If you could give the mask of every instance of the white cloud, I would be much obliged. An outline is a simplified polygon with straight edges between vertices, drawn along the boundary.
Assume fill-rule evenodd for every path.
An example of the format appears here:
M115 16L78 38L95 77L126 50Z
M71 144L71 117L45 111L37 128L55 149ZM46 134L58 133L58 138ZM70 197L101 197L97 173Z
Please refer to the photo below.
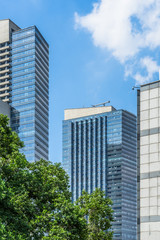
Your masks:
M140 60L140 63L141 67L146 69L147 71L147 75L143 76L142 74L138 73L135 74L134 77L136 81L137 84L143 84L147 82L148 82L153 79L153 75L154 73L159 71L160 67L157 63L157 62L153 60L153 59L149 57L145 57Z
M84 28L88 30L91 34L95 45L108 50L122 63L124 63L129 60L136 56L142 50L147 48L153 50L160 46L160 0L102 0L98 3L94 4L92 12L85 16L79 16L79 14L75 13L75 18L76 26ZM136 75L136 81L142 82L146 79L140 79L140 75ZM148 67L149 72L148 77L151 77L151 72Z

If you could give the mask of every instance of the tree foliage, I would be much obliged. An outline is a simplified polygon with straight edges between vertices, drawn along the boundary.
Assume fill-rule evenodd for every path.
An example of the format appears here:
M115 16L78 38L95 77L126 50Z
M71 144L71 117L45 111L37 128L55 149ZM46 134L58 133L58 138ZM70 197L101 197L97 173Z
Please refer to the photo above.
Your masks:
M111 215L110 204L109 200L105 200L102 193L98 190L94 193L90 195L84 193L83 197L79 199L79 204L73 204L71 201L71 195L69 191L69 183L67 175L61 166L42 159L36 162L30 163L26 160L24 155L20 151L23 145L16 133L12 131L8 124L8 118L0 114L0 239L5 240L48 240L52 239L57 240L84 240L95 239L96 233L98 233L97 240L102 236L102 239L112 239L103 237L107 234L103 235L102 232L110 227ZM104 222L105 214L109 214L107 219ZM100 221L100 214L104 221ZM84 217L88 215L89 221Z
M78 199L77 203L80 207L83 212L84 216L88 221L87 229L88 235L88 240L111 240L113 236L113 232L109 231L111 227L111 223L113 220L113 211L111 207L112 203L112 202L109 198L105 198L105 193L99 189L97 187L97 189L90 194L89 194L85 191L84 190L82 196Z

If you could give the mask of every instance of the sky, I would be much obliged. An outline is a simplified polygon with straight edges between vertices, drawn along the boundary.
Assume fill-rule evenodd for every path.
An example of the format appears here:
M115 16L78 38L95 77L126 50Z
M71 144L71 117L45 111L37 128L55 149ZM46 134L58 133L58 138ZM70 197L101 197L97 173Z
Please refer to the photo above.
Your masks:
M20 27L23 28L36 25L49 44L50 48L50 58L49 111L49 160L53 162L62 162L62 121L64 118L64 109L86 107L107 101L117 109L124 109L136 114L136 91L131 90L133 86L137 86L160 79L158 73L160 66L159 51L160 53L160 0L66 0L0 0L0 19L5 19L9 18Z

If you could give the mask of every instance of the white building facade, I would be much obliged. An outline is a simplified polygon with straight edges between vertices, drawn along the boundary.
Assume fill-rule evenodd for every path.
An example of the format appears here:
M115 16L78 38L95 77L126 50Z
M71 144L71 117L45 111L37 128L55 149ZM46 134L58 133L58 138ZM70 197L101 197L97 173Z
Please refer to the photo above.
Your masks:
M138 133L137 141L138 145L138 161L139 165L138 172L138 190L139 188L138 197L138 240L160 240L160 81L156 81L148 84L142 85L138 91L138 123L137 127Z

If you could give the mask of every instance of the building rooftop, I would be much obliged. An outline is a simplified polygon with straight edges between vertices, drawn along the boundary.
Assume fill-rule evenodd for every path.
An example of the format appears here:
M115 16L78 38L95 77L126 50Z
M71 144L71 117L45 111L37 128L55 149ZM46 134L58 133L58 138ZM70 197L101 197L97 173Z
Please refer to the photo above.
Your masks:
M156 81L151 82L141 85L141 87L142 87L154 84L159 83L160 83L160 80L158 80Z
M65 109L64 114L64 120L67 120L79 118L93 115L100 114L108 112L111 112L117 110L112 106L101 106L99 107L95 107L79 108L69 109Z
M0 42L1 44L6 42L10 42L11 38L11 33L14 31L16 31L20 29L16 24L9 19L3 19L5 20L0 20Z
M18 28L20 29L21 28L10 19L9 18L7 19L0 19L0 21L8 21L13 24Z

